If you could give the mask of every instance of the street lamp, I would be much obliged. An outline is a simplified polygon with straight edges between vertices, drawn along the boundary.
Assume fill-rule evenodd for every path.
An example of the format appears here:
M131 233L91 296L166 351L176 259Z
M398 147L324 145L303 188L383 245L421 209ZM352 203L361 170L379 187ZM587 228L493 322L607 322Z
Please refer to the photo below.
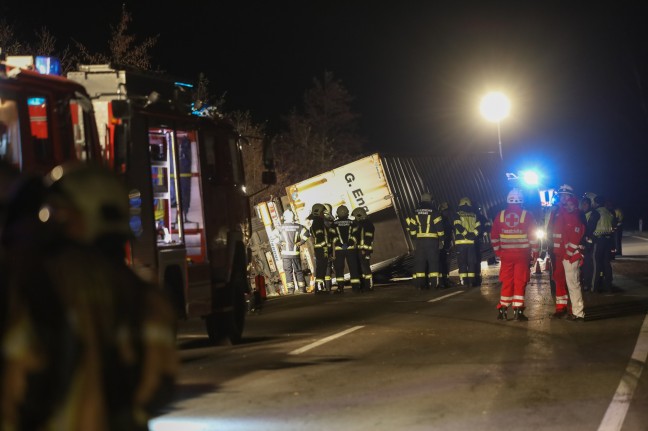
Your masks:
M502 119L506 118L509 114L510 110L510 101L505 95L499 92L491 92L483 97L480 106L480 110L482 115L486 120L497 123L498 138L500 157L503 161L502 149L500 125Z

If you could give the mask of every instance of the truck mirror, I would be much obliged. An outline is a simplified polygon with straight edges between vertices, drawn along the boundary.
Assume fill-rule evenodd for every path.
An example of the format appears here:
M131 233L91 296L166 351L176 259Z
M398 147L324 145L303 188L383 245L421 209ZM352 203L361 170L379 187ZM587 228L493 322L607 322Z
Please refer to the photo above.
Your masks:
M130 113L130 106L127 100L115 100L111 102L112 113L114 118L120 119L129 118L131 114Z

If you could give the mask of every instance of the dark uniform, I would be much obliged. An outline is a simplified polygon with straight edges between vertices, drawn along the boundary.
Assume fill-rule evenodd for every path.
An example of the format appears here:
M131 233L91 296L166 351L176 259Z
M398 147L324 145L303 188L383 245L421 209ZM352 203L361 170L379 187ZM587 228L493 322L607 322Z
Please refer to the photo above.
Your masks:
M332 228L333 232L333 242L335 253L335 257L334 264L338 287L336 293L343 293L346 282L344 278L345 262L349 269L350 275L350 284L354 292L360 292L361 285L360 281L359 264L356 239L353 234L356 223L348 218L349 212L346 206L342 205L336 209L337 218L333 222Z
M275 230L273 237L274 242L280 242L283 267L286 278L286 286L289 293L295 293L295 286L293 276L297 281L297 287L302 293L306 293L306 283L302 268L300 254L300 246L306 242L310 236L310 232L301 224L294 222L294 214L289 210L284 211L284 224Z
M603 197L597 196L594 204L595 210L600 216L594 232L593 262L594 261L592 284L592 292L613 291L612 282L611 252L614 243L613 236L614 217L604 205Z
M363 208L355 208L352 213L356 223L354 234L357 244L360 271L361 273L361 291L373 291L373 279L370 260L373 250L373 246L375 230L374 224L367 218L367 211Z
M593 277L594 265L593 249L594 247L594 233L600 217L600 214L592 208L592 203L590 197L584 197L581 201L581 210L584 215L585 221L585 232L581 241L581 245L583 246L583 264L581 268L581 274L583 290L587 291L591 290Z
M472 209L470 200L464 197L460 200L458 210L453 219L455 245L457 254L457 260L459 276L464 286L471 287L476 285L478 262L477 264L475 242L479 235L479 231L480 223L475 212Z
M431 287L438 287L439 267L439 252L443 245L444 237L444 228L441 214L434 208L434 204L430 195L424 192L421 197L421 201L413 217L407 219L408 228L410 234L415 240L414 272L413 277L416 289L428 289Z
M312 221L310 228L310 233L313 240L313 244L315 259L315 293L324 293L330 291L330 271L326 274L330 267L329 255L332 254L331 243L332 236L329 225L325 219L325 207L321 204L314 204L309 217ZM326 284L326 277L328 274L329 285Z
M444 237L445 239L443 247L439 253L439 276L440 278L439 283L440 287L445 288L450 287L452 283L449 278L450 266L450 257L451 249L453 245L452 241L453 221L454 216L447 202L442 202L439 206L439 210L441 214L444 228Z

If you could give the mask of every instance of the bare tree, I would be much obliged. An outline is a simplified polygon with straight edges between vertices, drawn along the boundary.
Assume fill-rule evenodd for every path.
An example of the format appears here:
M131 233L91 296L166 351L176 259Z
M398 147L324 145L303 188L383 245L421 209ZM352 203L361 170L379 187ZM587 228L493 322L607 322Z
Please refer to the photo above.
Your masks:
M325 72L323 80L313 79L313 87L305 91L303 114L294 109L284 118L286 130L279 138L277 143L276 162L278 170L281 174L277 179L284 187L344 164L360 157L364 140L357 132L357 123L360 116L353 112L351 106L353 99L341 82L333 77L332 72Z

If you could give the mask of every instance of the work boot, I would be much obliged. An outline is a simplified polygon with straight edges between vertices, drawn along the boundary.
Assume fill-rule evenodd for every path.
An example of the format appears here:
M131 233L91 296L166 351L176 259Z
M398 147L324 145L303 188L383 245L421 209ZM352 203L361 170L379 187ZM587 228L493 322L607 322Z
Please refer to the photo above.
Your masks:
M502 320L507 321L507 307L501 307L498 309L498 313L497 320Z
M519 321L528 321L528 317L523 314L523 311L525 311L521 308L518 308L514 309L514 320Z
M551 318L556 319L562 319L567 317L568 315L569 314L567 309L565 308L564 308L554 312L554 313L550 315Z

